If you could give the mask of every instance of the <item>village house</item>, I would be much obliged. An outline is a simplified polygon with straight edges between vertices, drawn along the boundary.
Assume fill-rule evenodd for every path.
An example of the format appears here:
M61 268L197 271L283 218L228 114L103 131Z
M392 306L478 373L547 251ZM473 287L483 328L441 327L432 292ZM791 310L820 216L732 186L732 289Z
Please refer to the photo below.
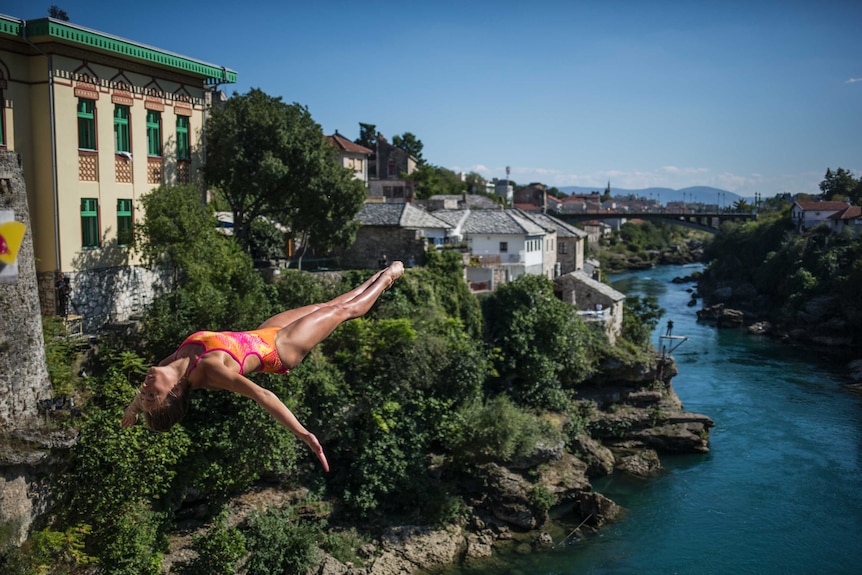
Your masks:
M411 202L414 196L412 181L403 178L413 173L417 165L417 160L405 151L389 143L383 135L378 133L373 152L369 158L368 173L368 197L372 200L390 202Z
M363 182L367 189L369 178L369 158L373 153L373 151L350 140L342 136L336 131L332 136L325 136L332 146L337 150L339 158L339 165L352 171L355 178Z
M600 281L581 271L576 271L560 276L554 280L554 286L555 294L563 301L572 305L578 309L578 315L585 321L589 323L595 322L600 324L612 345L621 332L625 295Z
M109 320L121 320L141 309L158 283L140 263L132 249L135 223L142 218L140 197L161 184L197 184L202 160L202 139L208 102L219 85L236 82L237 74L233 70L48 17L27 21L0 15L0 141L0 148L20 154L27 190L42 311L50 315L55 309L54 281L61 271L72 280L72 308L84 317L86 328L94 328Z
M850 207L848 203L841 201L796 201L792 206L790 215L791 220L798 231L803 231L814 227L821 224L829 224L829 217L837 213L841 212Z
M424 254L430 246L443 246L451 231L451 225L412 203L366 202L356 216L360 225L354 243L347 249L337 253L340 262L344 267L362 269L373 269L382 255L386 254L389 261L402 260L406 264L411 261L419 265L424 264Z
M584 260L585 246L588 235L585 231L551 216L545 213L537 212L523 212L524 216L547 229L553 229L556 233L556 253L554 259L556 264L552 278L572 272L582 270L584 266Z
M490 210L443 210L432 213L436 217L446 222L451 226L450 241L465 241L471 262L467 270L467 280L473 284L482 284L493 290L498 283L511 281L524 274L546 275L544 238L551 236L556 247L556 232L550 232L523 216L520 211L508 209Z
M848 231L858 236L862 233L862 207L858 206L848 206L848 207L831 215L828 219L833 232L838 233Z

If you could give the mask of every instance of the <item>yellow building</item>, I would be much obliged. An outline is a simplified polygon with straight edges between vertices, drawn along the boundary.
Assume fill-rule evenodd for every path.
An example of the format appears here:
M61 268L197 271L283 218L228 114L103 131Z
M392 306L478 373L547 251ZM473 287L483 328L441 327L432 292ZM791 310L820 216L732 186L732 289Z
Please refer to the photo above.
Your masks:
M203 130L209 98L218 85L237 81L235 71L51 18L24 21L0 14L0 148L17 152L21 157L28 196L43 311L52 312L54 276L61 271L77 276L77 286L104 284L104 279L88 278L100 269L133 268L137 262L128 247L133 242L134 222L140 218L139 198L160 184L195 183L203 148ZM115 318L124 311L98 308L98 302L87 302L79 290L73 292L73 306L87 308L88 313Z

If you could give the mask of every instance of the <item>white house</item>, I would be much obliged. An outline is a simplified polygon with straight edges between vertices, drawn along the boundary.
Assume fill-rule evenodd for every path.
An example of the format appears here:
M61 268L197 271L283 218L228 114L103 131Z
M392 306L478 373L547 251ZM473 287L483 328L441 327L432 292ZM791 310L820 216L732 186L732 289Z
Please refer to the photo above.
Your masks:
M862 232L862 207L858 206L848 206L847 208L835 213L828 218L834 232L839 233L843 231L848 230L859 236Z
M338 152L340 165L353 171L355 178L361 181L368 187L368 175L369 157L374 151L355 143L344 137L337 132L331 136L324 136Z
M791 220L799 231L811 228L824 223L829 223L829 217L850 207L848 203L841 201L796 201L791 208Z
M544 275L545 269L545 238L550 235L556 235L523 216L519 210L442 210L432 214L451 225L450 240L467 242L471 263L467 270L467 280L473 284L487 284L487 289L493 289L497 283L510 281L524 274Z
M582 230L545 213L539 212L521 212L524 216L545 228L554 231L556 236L555 241L550 241L554 238L546 238L546 249L556 253L546 254L545 259L546 271L548 266L552 266L552 274L547 276L551 279L570 272L582 270L584 266L584 255L586 239L589 235Z

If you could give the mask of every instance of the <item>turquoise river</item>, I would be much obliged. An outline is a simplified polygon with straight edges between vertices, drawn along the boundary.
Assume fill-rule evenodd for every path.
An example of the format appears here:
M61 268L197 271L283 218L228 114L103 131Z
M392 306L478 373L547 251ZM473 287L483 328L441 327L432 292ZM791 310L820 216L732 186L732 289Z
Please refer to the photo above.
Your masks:
M828 354L733 330L720 330L696 320L696 307L687 306L693 284L674 284L671 280L700 269L698 265L681 267L671 266L613 276L614 286L623 293L655 295L666 312L655 334L665 333L667 319L674 320L673 334L689 337L673 354L680 368L672 383L687 411L707 414L717 423L710 436L710 453L703 455L662 456L665 472L652 480L638 481L615 475L594 482L594 487L627 509L622 519L602 529L598 535L560 545L552 551L513 556L490 570L459 570L449 575L533 575L634 574L729 575L862 574L862 398L843 386L843 362L829 359Z

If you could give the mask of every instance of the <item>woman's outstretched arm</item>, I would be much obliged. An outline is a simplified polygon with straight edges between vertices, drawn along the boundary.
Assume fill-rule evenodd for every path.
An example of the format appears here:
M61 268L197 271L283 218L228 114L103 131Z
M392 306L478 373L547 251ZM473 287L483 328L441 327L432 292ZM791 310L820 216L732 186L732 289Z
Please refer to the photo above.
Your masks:
M213 366L207 365L207 377L210 388L231 391L253 399L277 420L307 445L318 458L325 471L329 472L329 466L322 447L315 435L308 431L298 420L295 416L273 392L259 386L245 377L220 366Z

